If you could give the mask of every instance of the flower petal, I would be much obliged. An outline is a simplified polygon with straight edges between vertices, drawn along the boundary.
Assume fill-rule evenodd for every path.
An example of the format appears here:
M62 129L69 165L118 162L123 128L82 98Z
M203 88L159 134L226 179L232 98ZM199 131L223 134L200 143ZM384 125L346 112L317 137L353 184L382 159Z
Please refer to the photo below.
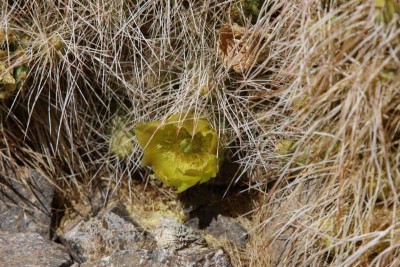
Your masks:
M136 137L143 150L143 158L140 164L151 166L155 173L157 178L167 185L177 187L177 192L181 192L198 183L203 183L216 176L218 171L219 165L217 157L218 138L216 132L205 119L194 119L193 114L189 113L182 121L180 114L175 114L169 117L163 125L161 121L155 121L147 123L138 123L134 129Z

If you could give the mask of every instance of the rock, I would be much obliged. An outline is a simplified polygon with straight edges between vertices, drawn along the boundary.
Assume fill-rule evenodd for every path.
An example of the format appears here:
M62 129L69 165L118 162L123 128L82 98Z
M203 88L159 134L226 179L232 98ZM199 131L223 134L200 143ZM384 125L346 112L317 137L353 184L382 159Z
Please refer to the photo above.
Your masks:
M249 237L247 232L235 219L218 214L218 210L212 207L205 207L194 212L194 217L188 220L185 224L193 229L198 229L203 230L203 232L217 238L224 237L229 241L237 245L244 246L247 244Z
M82 263L89 260L94 260L111 255L116 252L129 249L129 250L141 248L150 248L155 246L154 239L130 218L129 214L121 207L115 207L113 209L99 213L98 215L85 221L83 220L59 233L60 239L69 249L75 261Z
M61 267L65 267L69 266L73 263L65 248L59 244L45 240L44 237L36 233L10 233L12 234L0 233L0 266L14 267L27 266L38 266Z
M232 265L226 253L221 249L213 249L208 251L206 255L202 254L205 256L199 261L198 262L198 266L207 267L213 267L211 266L218 267L231 267Z
M159 248L176 250L180 250L185 248L198 246L200 247L204 247L208 244L206 242L200 233L170 217L164 216L157 219L158 223L156 227L150 231L154 236Z
M172 250L162 249L149 250L143 249L137 249L139 250L123 251L118 252L110 256L96 261L83 263L80 267L105 267L111 266L128 267L132 266L143 267L216 267L230 267L232 266L227 255L226 255L222 249L186 249L177 253L173 252Z
M51 209L54 193L53 187L46 178L36 171L26 168L22 168L14 172L7 170L0 175L0 232L14 233L23 232L39 233L48 239L50 236L51 214Z

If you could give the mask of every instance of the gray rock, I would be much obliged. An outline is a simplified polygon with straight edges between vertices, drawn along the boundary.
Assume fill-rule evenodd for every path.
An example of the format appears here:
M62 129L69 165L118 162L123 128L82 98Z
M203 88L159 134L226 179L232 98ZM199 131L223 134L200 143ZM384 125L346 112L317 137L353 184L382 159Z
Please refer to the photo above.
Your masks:
M193 229L198 230L202 230L206 234L208 234L217 238L224 237L229 241L237 245L244 246L247 244L249 237L248 233L235 219L218 214L218 210L211 207L208 207L197 210L194 214L196 216L188 220L185 224Z
M159 224L153 229L151 231L155 238L159 248L166 249L179 250L191 247L204 247L208 245L205 240L200 233L170 217L165 216L157 219Z
M26 168L22 168L14 172L10 170L8 170L1 173L0 178L0 232L14 233L23 232L27 232L38 233L48 238L50 235L51 213L51 209L54 193L53 187L46 178L36 171Z
M150 248L155 246L154 239L131 219L124 209L120 208L114 208L114 209L102 212L95 217L91 218L86 221L83 220L60 233L59 233L62 243L68 247L75 261L82 263L89 260L94 260L111 255L116 252L124 250L129 250L141 248Z
M149 250L143 249L117 252L111 256L96 261L83 263L80 267L110 267L114 266L125 267L135 266L140 267L230 267L232 266L227 255L226 255L222 249L186 249L179 252L173 252L172 250L162 249Z
M34 266L65 267L69 266L73 263L65 248L59 244L46 240L40 235L36 233L16 233L8 234L2 233L0 236L0 266L14 267L29 266Z

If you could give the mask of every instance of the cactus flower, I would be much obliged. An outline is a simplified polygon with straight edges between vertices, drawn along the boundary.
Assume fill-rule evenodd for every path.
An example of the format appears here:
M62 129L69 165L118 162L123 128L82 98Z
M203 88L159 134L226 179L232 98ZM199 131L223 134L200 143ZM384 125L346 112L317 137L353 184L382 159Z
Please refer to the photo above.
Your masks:
M137 139L143 150L143 158L141 162L143 166L147 165L151 166L157 178L167 185L177 187L177 192L181 192L196 184L205 182L216 176L218 172L219 166L217 151L218 151L218 137L216 132L204 118L195 119L192 113L181 119L179 114L174 114L163 123L160 121L154 121L147 123L139 123L135 126L134 131Z

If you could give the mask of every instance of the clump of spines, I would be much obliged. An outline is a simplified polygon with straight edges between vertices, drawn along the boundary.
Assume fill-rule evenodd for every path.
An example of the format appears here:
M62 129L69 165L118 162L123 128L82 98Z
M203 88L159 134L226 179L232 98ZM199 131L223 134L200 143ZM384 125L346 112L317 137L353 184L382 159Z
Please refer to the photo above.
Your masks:
M386 4L381 8L376 1L289 1L96 1L80 0L50 2L21 0L2 4L2 28L22 36L25 43L23 62L29 66L29 74L25 83L27 90L16 89L14 98L3 102L1 113L1 157L44 169L58 178L59 183L81 191L79 184L105 180L118 185L138 174L147 179L147 172L138 171L141 152L137 145L122 154L132 160L115 160L115 154L110 147L110 129L117 114L125 114L119 125L128 129L138 121L162 120L185 109L194 111L194 117L210 113L209 119L241 168L235 182L242 182L240 174L250 177L249 188L265 193L253 221L261 232L248 250L253 263L266 263L265 248L283 236L289 236L287 246L292 248L280 264L295 265L318 262L337 264L386 261L391 262L398 253L396 239L388 240L398 232L396 224L390 222L383 228L364 227L362 221L372 220L375 209L385 207L393 219L397 208L398 180L399 115L398 108L398 14L389 6L396 1L382 1ZM240 56L250 50L249 61L234 69L219 55L221 30L240 28L236 45L230 47L231 54ZM381 231L388 231L383 242L385 249L370 253L365 246ZM345 231L332 232L325 223L337 219ZM320 248L323 237L330 237L329 248ZM246 7L248 3L256 5L256 9Z

